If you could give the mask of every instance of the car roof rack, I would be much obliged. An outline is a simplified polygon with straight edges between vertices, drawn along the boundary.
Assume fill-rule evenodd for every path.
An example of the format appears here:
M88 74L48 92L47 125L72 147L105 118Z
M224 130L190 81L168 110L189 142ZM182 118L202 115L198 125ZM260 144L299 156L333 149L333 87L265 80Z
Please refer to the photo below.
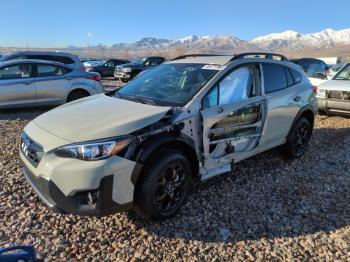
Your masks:
M247 57L248 56L253 56L252 58L256 57L257 58L262 58L261 56L265 56L263 58L265 59L269 59L276 60L278 59L274 59L274 57L278 57L280 58L279 60L282 61L289 61L288 58L283 55L274 53L264 52L245 52L247 53L234 54L232 58L231 58L229 62L231 62L239 59L243 59Z
M187 55L182 55L175 58L170 61L172 61L177 60L184 59L188 57L204 57L219 56L228 56L230 55L218 54L185 54Z

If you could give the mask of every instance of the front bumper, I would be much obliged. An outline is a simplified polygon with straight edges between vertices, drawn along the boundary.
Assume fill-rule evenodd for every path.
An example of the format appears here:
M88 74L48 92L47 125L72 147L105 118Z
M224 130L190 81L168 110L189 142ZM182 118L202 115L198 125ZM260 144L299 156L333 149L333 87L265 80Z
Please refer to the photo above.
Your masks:
M114 72L114 77L117 78L126 79L130 79L131 77L131 73L119 72Z
M350 101L343 100L329 99L321 98L317 98L318 108L318 109L326 112L330 112L341 113L350 114Z
M68 214L66 213L88 216L103 216L127 210L132 208L132 202L120 205L116 203L112 200L113 182L113 175L107 176L102 179L99 188L92 192L99 192L98 199L94 205L88 204L83 204L88 193L88 191L78 192L73 196L65 196L55 183L42 177L37 177L28 169L24 166L23 171L27 180L42 201L52 210L57 213Z
M53 156L52 153L46 153L37 166L37 168L32 165L20 150L20 155L23 165L23 169L26 179L46 205L55 212L89 216L102 216L130 209L133 205L133 198L134 190L133 177L137 176L140 170L141 165L123 158L115 156L105 160L97 161L84 161Z

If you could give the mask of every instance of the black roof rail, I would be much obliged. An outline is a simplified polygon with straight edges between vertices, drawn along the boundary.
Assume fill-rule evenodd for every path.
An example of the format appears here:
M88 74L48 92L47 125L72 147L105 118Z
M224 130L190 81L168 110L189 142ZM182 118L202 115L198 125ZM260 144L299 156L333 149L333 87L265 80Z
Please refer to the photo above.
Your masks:
M283 55L274 53L264 52L245 52L247 53L234 54L234 55L230 60L229 62L231 62L235 60L242 59L243 59L247 56L255 56L259 58L261 58L260 56L265 56L262 58L266 59L274 59L274 57L279 57L281 61L289 61L288 58Z
M229 55L217 54L185 54L187 55L182 55L175 58L171 60L171 61L183 59L189 57L203 57L218 56L227 56Z

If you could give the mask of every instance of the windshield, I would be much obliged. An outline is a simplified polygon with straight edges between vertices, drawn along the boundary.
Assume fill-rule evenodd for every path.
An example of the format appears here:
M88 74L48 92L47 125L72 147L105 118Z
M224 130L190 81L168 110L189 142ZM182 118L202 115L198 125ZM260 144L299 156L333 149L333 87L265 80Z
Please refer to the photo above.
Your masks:
M143 64L144 62L147 58L148 57L143 57L141 58L135 58L131 60L131 63L139 64Z
M348 64L340 70L333 79L336 80L350 80L350 64Z
M174 63L172 64L163 64L158 66L153 69L146 72L127 84L119 90L118 95L122 98L126 97L127 98L133 97L136 101L145 102L140 100L141 97L162 105L184 105L219 71L203 64L192 64Z

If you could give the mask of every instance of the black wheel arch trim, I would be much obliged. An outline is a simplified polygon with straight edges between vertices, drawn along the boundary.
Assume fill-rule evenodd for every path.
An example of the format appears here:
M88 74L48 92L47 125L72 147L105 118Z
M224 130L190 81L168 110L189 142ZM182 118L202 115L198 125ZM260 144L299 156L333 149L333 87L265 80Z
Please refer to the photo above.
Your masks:
M314 117L316 113L314 111L311 105L308 105L304 106L304 107L300 109L298 113L294 119L289 131L287 137L288 138L293 129L295 125L299 119L305 112L309 111L313 114L313 118ZM310 123L311 125L311 130L313 130L314 122Z
M174 135L176 134L172 134L166 133L168 134L161 134L152 136L145 140L142 144L138 145L133 156L131 160L135 161L139 164L138 168L133 172L131 180L135 184L137 181L139 176L142 172L141 171L142 167L152 155L152 154L156 152L164 146L168 144L175 143L172 145L180 145L182 144L188 146L179 150L180 151L184 151L185 154L190 153L192 161L195 156L195 160L199 163L199 160L195 148L195 142L191 138L184 134ZM198 171L196 165L194 165L195 171ZM191 153L187 151L190 147ZM175 148L169 147L170 150Z

